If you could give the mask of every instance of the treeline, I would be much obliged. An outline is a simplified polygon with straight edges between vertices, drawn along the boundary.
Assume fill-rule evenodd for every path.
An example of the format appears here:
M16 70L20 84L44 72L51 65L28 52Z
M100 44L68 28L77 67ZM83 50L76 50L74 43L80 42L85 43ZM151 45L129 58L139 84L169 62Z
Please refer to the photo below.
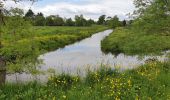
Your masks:
M118 17L117 16L111 17L106 17L106 15L101 15L98 19L98 21L94 21L93 19L87 19L83 17L85 16L81 15L76 15L74 19L70 18L62 18L61 16L57 15L52 15L45 17L43 13L40 12L36 14L30 9L29 9L27 13L24 16L25 19L29 21L35 26L90 26L94 24L103 25L107 25L113 28L120 26L126 26L127 22L126 20L120 21Z

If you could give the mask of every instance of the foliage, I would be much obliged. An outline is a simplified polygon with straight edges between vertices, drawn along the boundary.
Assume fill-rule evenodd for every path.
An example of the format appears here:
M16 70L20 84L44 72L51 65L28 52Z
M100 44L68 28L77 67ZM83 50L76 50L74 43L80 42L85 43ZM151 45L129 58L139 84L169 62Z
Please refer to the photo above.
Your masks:
M91 24L92 23L88 23L88 22L83 16L83 15L78 16L77 14L75 17L75 26L90 26Z
M11 84L7 83L7 84L0 88L0 98L3 99L11 99L15 100L22 99L27 100L34 99L45 100L43 99L49 100L53 99L54 100L59 100L57 99L64 100L99 100L114 100L112 99L119 100L135 100L133 99L140 100L144 100L149 99L154 100L161 99L166 100L170 99L170 67L169 69L170 63L167 63L169 62L163 63L155 61L153 62L149 62L146 64L139 67L139 68L127 71L121 72L118 70L113 70L110 68L105 68L108 66L104 66L101 69L94 72L89 72L85 78L81 78L77 76L72 76L63 74L63 75L49 77L49 80L47 84L41 84L36 82L15 84Z
M134 2L136 6L137 10L135 12L135 17L137 14L137 17L133 24L134 30L138 30L138 32L142 31L149 34L151 33L155 33L158 34L162 32L166 33L166 31L169 31L170 16L169 11L170 13L170 4L169 0L135 0L135 2Z
M52 15L46 18L46 25L49 26L63 26L65 24L63 18L62 18L58 15L56 16Z
M1 39L2 41L2 47L0 50L0 55L6 58L7 64L7 70L10 72L16 72L31 71L36 68L37 64L41 63L39 62L41 61L37 60L38 56L48 51L54 50L77 41L85 38L90 36L95 33L107 29L107 27L101 26L81 27L32 27L28 24L21 18L17 19L17 21L19 21L17 25L13 23L15 17L11 17L13 18L9 18L9 20L7 24L3 29L3 34ZM10 30L13 29L15 30Z
M114 31L116 32L114 32L102 42L102 47L103 51L115 53L117 54L117 53L136 54L157 54L166 51L170 49L170 23L170 13L169 15L170 10L169 5L170 5L168 0L135 0L134 3L137 9L134 14L137 18L133 21L132 25L128 28L119 28Z
M41 12L37 14L34 19L34 25L37 26L45 26L46 24L46 20L43 14Z
M31 18L29 19L34 18L35 14L34 13L30 8L27 13L25 15L26 18Z
M105 23L105 21L106 15L101 15L99 18L97 23L100 25L104 25Z
M107 21L107 25L111 27L112 28L114 28L122 26L121 20L120 22L119 19L117 16L114 16L114 17L108 20Z
M90 25L95 24L95 21L91 19L88 20L83 17L83 15L78 16L78 15L75 16L75 20L74 22L71 18L65 19L67 18L63 18L58 15L52 15L45 17L44 17L43 13L39 12L36 16L30 8L27 13L26 13L24 18L29 21L35 26L92 26Z
M115 54L124 53L132 55L136 55L136 54L140 55L149 54L159 54L164 51L166 51L170 49L170 36L168 36L164 34L155 35L151 34L141 33L136 33L132 31L128 28L116 28L113 33L109 36L105 38L102 42L102 50L106 52L111 52Z
M67 19L66 20L65 25L68 26L75 26L75 22L70 18L69 18Z

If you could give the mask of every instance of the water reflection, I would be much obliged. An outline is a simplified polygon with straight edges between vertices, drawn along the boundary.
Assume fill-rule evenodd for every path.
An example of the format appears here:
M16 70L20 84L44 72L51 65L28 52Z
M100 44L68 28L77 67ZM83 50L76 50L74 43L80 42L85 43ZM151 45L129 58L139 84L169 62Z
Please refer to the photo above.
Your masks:
M111 67L113 68L116 66L120 66L120 69L124 70L127 69L131 69L136 67L141 64L143 64L146 59L150 57L144 57L144 59L140 59L139 61L138 56L127 56L123 54L118 54L120 55L115 56L111 54L104 54L101 50L101 40L102 40L111 33L112 33L113 30L107 30L103 32L100 32L92 36L74 44L70 45L67 46L61 49L55 50L57 51L50 52L40 56L39 58L44 60L44 64L42 65L41 66L41 70L45 71L49 69L50 68L54 69L57 73L61 73L66 72L64 73L74 74L85 75L85 73L87 69L94 70L99 68L101 64L106 64ZM37 79L41 81L45 81L47 79L46 76L42 75L37 76L36 78L30 75L26 74L19 74L15 75L9 75L7 77L7 81L15 81L15 80L14 76L17 76L17 80L22 81L29 81L33 79ZM157 56L156 58L160 60L160 61L164 61L165 57L165 55L163 56Z

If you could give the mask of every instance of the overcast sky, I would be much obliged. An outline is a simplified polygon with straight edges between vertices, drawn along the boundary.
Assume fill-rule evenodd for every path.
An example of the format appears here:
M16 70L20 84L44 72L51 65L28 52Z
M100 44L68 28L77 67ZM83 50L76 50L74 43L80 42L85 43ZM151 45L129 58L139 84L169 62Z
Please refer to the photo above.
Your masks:
M30 2L23 2L19 4L16 4L12 2L8 2L4 5L9 8L13 6L19 7L25 10L26 12L30 7L35 13L40 12L42 12L45 16L52 15L59 15L63 17L70 18L68 17L74 18L75 15L78 15L83 14L85 18L91 18L96 20L99 16L104 14L108 16L111 16L118 15L121 20L129 18L125 15L134 11L134 9L133 0L39 0L39 1L35 3L32 6Z

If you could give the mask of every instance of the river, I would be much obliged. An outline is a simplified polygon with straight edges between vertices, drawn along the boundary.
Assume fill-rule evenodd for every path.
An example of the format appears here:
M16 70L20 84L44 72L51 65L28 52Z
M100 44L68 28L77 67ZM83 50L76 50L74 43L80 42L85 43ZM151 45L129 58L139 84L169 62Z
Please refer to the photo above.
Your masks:
M139 59L139 57L137 56L127 56L123 54L120 54L116 56L110 53L111 54L104 54L101 49L101 41L107 36L113 32L113 30L105 30L107 31L100 32L95 34L90 37L70 45L66 46L63 48L58 49L58 50L46 53L47 54L40 55L39 59L41 59L43 60L43 64L39 65L41 66L40 70L45 71L46 71L49 69L53 69L57 74L66 73L74 75L80 75L84 76L88 69L89 70L96 70L102 66L100 65L106 65L113 68L113 69L116 67L120 67L120 70L132 69L142 64L144 64L145 60L150 57L144 57L143 59ZM10 82L21 81L29 81L34 79L42 81L46 81L47 80L47 76L45 75L39 75L35 78L36 77L32 77L32 75L23 73L24 74L7 75L6 80L6 81ZM160 61L164 61L165 57L165 55L163 56L157 56L156 58L160 60Z

